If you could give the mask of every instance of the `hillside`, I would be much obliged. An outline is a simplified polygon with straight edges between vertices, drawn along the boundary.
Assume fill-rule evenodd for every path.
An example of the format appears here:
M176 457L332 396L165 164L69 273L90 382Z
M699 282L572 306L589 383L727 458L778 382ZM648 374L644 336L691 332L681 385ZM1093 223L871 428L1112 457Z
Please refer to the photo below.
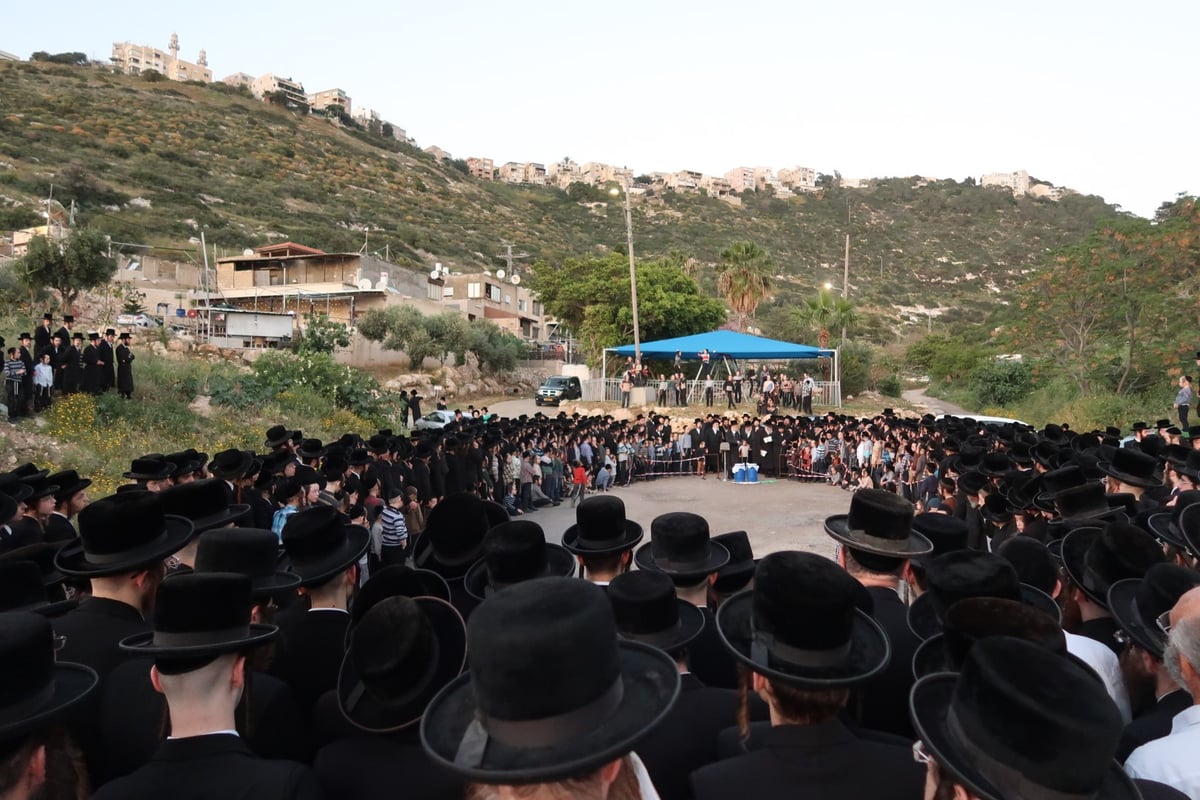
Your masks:
M0 62L0 231L36 223L35 205L51 191L64 205L76 201L80 222L97 227L119 241L188 248L200 231L224 253L283 237L329 250L358 250L364 244L402 264L426 268L435 259L458 269L494 265L503 241L548 262L624 245L624 212L615 204L580 204L558 189L481 182L415 149L276 108L224 87L146 81L83 68ZM786 199L747 195L741 208L698 195L669 192L634 202L635 247L640 257L678 252L697 259L696 278L711 292L715 283L711 268L722 250L736 240L754 240L772 254L779 275L775 305L786 305L827 280L840 287L844 233L852 234L851 296L889 328L901 320L900 307L944 308L944 320L976 320L1006 296L1022 272L1040 263L1047 250L1078 242L1115 210L1100 198L1069 195L1059 202L1023 198L950 180L925 184L917 178L892 178L860 190L829 189L818 195ZM905 321L925 325L924 316L912 312ZM477 134L481 151L486 149L487 131Z

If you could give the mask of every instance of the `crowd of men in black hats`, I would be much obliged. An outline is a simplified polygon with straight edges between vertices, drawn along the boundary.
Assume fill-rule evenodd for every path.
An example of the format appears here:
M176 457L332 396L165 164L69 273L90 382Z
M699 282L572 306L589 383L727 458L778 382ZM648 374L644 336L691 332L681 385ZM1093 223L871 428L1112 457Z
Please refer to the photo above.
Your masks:
M1124 444L1116 432L987 425L955 418L904 421L888 413L854 425L916 437L931 461L939 499L920 512L903 491L864 487L823 524L836 556L786 550L754 558L751 530L712 535L701 509L660 513L645 530L613 493L584 498L557 545L532 518L515 518L472 470L470 450L519 450L610 422L560 418L465 420L442 439L347 435L329 447L280 425L266 432L263 454L230 449L210 457L194 450L138 458L117 494L88 502L88 478L22 464L0 483L0 797L197 798L773 798L1159 798L1200 797L1200 767L1192 753L1200 735L1200 447L1172 444L1142 423Z
M82 392L99 394L116 389L123 398L130 399L134 390L132 367L135 356L131 347L131 335L126 332L119 333L113 328L88 332L86 341L83 333L72 330L75 323L73 315L63 315L61 327L53 331L54 314L46 313L33 334L20 332L17 345L7 346L4 338L0 336L0 351L4 356L5 399L9 421L32 415L49 407L54 396Z

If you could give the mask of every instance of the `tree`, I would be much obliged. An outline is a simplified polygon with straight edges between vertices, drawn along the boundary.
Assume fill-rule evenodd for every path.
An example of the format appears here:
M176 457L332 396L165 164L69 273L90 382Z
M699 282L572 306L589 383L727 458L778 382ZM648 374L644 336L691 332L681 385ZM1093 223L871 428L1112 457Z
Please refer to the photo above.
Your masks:
M717 284L718 290L738 317L738 330L746 330L747 319L754 314L760 302L765 299L771 289L770 260L767 252L753 242L743 241L734 244L720 253L724 264L719 268Z
M108 241L104 235L92 229L74 229L63 245L43 237L35 237L30 241L27 253L18 263L17 269L25 285L33 291L48 286L59 293L64 313L72 313L74 303L81 292L100 286L111 280L117 269L116 261L107 255Z
M335 349L348 347L350 343L350 331L344 323L333 321L325 314L308 313L304 317L305 323L303 331L294 348L298 353L333 353Z
M626 256L614 252L605 257L568 258L561 265L538 261L531 268L531 286L539 295L547 311L574 332L582 351L593 361L599 358L604 348L625 344L632 340L632 312L630 308L629 264ZM702 295L695 281L684 273L682 266L671 259L638 262L637 269L640 335L643 341L694 334L715 329L725 320L725 310L717 300Z
M80 52L65 52L52 54L45 51L38 51L31 54L30 61L41 61L51 63L75 66L86 65L88 61L87 54Z
M438 357L444 365L450 354L454 354L459 364L465 363L468 352L474 354L482 371L497 372L511 370L527 348L521 340L490 322L482 320L470 321L451 311L426 318L413 306L391 306L366 312L358 321L358 332L369 340L381 342L385 349L404 351L408 355L414 368L418 368L425 358Z
M821 348L828 347L830 328L841 328L844 343L846 329L852 326L857 320L857 312L853 303L847 298L835 296L828 290L822 288L816 295L805 298L804 303L800 310L802 315L814 328L818 329L818 341Z

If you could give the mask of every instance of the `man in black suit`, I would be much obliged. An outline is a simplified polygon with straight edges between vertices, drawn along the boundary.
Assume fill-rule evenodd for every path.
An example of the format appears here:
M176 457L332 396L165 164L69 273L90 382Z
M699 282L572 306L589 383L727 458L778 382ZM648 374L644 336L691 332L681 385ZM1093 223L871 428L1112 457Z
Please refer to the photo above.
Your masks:
M1127 640L1119 660L1135 718L1123 728L1116 759L1123 763L1133 751L1142 745L1171 734L1173 717L1193 705L1192 695L1172 677L1163 660L1168 637L1158 623L1158 617L1172 608L1183 594L1200 584L1200 575L1191 569L1169 562L1150 567L1143 578L1118 581L1108 591L1109 608Z
M51 345L53 335L52 328L53 315L49 313L45 313L34 334L35 352L39 354Z
M687 667L688 646L699 636L706 623L702 610L675 596L674 586L667 576L653 571L640 570L619 575L608 585L608 594L620 637L642 642L663 650L674 659L681 675L681 693L673 707L636 750L662 800L692 800L689 774L718 760L717 740L721 731L737 723L740 700L736 691L705 686ZM756 697L751 697L751 720L768 719L768 708Z
M49 482L59 487L54 495L55 505L45 524L45 541L63 544L73 542L76 537L76 531L72 521L87 505L89 501L86 490L93 482L89 479L82 479L75 470L64 470L47 477Z
M896 493L868 488L857 492L852 498L849 514L833 516L826 520L826 532L840 544L837 561L847 573L865 587L873 602L871 615L887 634L892 648L891 661L881 673L858 686L849 711L865 727L909 738L912 734L907 707L908 692L913 683L912 658L921 640L910 630L907 620L907 607L900 598L901 576L909 558L931 552L934 544L912 529L914 507Z
M752 671L751 687L769 705L772 726L760 749L701 768L690 776L695 800L742 797L766 800L795 797L800 792L823 798L910 800L922 796L923 774L913 761L910 747L860 737L838 718L854 686L883 671L891 651L884 630L855 604L862 589L832 561L814 553L784 552L764 556L756 569L753 589L723 602L716 620L729 650Z
M106 328L103 338L98 345L101 364L101 391L107 392L116 386L116 380L115 346L116 332L114 328Z
M28 413L34 413L33 399L34 395L33 384L35 362L33 346L30 335L23 331L19 336L18 357L25 366L25 375L22 386L22 397L28 404Z
M247 576L227 573L179 575L161 585L156 604L156 630L125 638L121 643L122 650L154 660L150 676L155 689L166 696L171 720L171 737L161 743L152 760L140 769L101 788L95 796L98 800L172 797L181 800L192 798L320 798L320 791L310 770L297 762L267 760L256 757L236 733L235 711L246 684L246 652L270 640L278 632L275 626L251 622L251 581Z
M128 491L90 503L79 515L79 541L67 546L56 555L55 565L66 577L90 579L93 594L76 608L54 621L57 634L64 638L60 658L85 664L95 670L101 680L97 691L67 721L85 756L94 785L100 785L109 776L103 757L100 711L111 674L129 657L117 647L123 638L149 630L147 619L164 572L164 559L182 547L192 537L192 524L185 519L165 516L159 496L141 491Z
M722 643L713 620L713 613L707 606L709 586L717 579L717 571L729 561L729 552L721 543L711 541L708 523L703 517L687 512L672 512L655 518L651 524L651 542L639 548L634 557L638 568L656 570L668 574L675 586L677 596L700 609L707 622L700 634L689 646L689 667L705 685L728 689L738 688L738 675L735 660Z
M308 720L319 697L336 686L350 620L348 609L359 575L359 560L366 553L370 540L369 531L359 526L343 524L340 512L334 507L319 504L297 512L288 519L282 534L283 546L292 562L293 571L301 578L300 590L312 602L306 613L289 620L281 631L280 642L269 672L291 686L302 715Z

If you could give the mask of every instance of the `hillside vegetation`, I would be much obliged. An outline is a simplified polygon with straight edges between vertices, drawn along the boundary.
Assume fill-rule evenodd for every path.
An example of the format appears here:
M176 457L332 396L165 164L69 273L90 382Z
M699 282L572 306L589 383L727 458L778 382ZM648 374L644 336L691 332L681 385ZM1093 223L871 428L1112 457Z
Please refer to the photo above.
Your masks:
M283 237L329 250L385 251L397 263L425 268L436 259L458 270L495 265L503 241L549 264L624 248L624 218L619 204L576 201L604 194L478 181L412 147L265 104L229 87L146 81L85 67L15 63L0 66L0 230L37 223L38 201L51 193L66 206L75 200L78 220L122 241L189 248L201 231L226 254ZM941 309L941 321L977 321L999 302L1006 302L1022 273L1044 262L1047 252L1079 242L1116 210L1100 198L1068 195L1058 202L1020 198L965 182L891 178L861 190L830 188L818 194L786 199L748 193L741 208L699 195L665 192L634 200L635 248L639 257L671 256L685 261L703 289L715 295L715 266L721 251L735 241L752 240L769 252L776 276L773 299L759 307L756 318L769 334L785 332L781 311L828 280L841 290L844 234L852 234L850 293L868 320L858 334L880 342L893 341L901 324L926 326L923 308ZM479 131L479 150L486 154L486 130Z

